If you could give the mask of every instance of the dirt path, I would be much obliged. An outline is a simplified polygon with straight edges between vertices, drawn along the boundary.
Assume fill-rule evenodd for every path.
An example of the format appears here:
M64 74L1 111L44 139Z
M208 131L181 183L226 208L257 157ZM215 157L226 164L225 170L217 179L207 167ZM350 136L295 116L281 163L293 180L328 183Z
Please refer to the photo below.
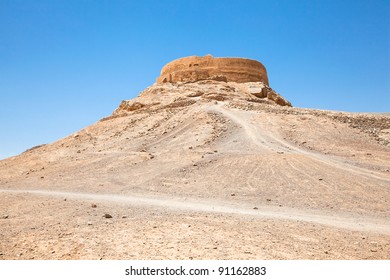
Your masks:
M58 197L79 200L90 200L96 202L105 202L125 204L129 204L140 207L155 207L162 208L173 211L182 210L197 212L202 212L228 214L265 218L307 222L320 224L332 227L341 228L356 231L362 231L390 235L390 222L386 220L362 216L343 216L338 213L334 215L288 208L279 208L267 206L261 206L256 209L251 209L249 205L225 203L218 201L204 201L174 197L125 196L112 194L100 194L38 190L7 190L1 189L0 192L7 193Z
M288 152L292 149L291 148L276 142L266 131L261 131L254 125L250 123L250 119L251 115L242 112L231 110L227 110L222 107L222 103L211 107L210 110L221 114L226 117L234 123L238 125L240 129L244 131L243 135L249 140L247 144L252 145L254 144L259 152L279 151Z
M267 127L267 124L272 126L272 124L268 124L270 120L265 120L264 123L257 125L252 124L253 113L231 109L227 110L222 106L224 105L220 103L209 108L210 111L218 112L223 115L234 123L238 125L243 132L242 134L249 140L247 145L253 145L254 144L259 152L275 152L292 153L304 155L323 164L335 167L343 170L347 172L352 172L358 175L364 176L369 178L373 178L390 183L390 178L386 178L383 174L372 170L368 170L348 163L343 160L328 156L323 154L305 150L293 145L282 139L281 139L271 132L271 127Z

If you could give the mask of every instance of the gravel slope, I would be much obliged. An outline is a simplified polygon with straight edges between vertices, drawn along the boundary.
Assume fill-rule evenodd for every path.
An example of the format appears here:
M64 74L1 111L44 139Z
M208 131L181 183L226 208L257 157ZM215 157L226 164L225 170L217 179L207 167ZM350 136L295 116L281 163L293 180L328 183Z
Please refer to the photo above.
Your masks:
M136 98L125 102L110 116L70 136L53 143L34 148L16 157L0 161L0 259L260 259L390 259L390 117L386 115L334 112L278 106L266 98L258 98L253 95L257 83L240 84L209 81L177 85L155 85L147 89ZM110 214L113 218L104 218L103 214Z

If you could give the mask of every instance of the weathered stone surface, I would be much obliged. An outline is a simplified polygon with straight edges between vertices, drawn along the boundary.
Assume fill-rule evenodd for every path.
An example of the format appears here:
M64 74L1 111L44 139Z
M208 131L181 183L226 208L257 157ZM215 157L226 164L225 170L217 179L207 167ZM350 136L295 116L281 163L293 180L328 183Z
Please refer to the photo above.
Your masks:
M273 101L277 104L283 106L287 106L291 107L291 103L290 102L286 100L281 96L277 93L271 89L268 89L267 92L267 97L268 99Z
M143 104L139 102L135 102L131 103L127 101L122 101L119 107L122 110L130 111L134 111L139 109L145 106Z
M184 57L173 61L164 66L159 77L157 79L157 84L168 83L185 82L185 83L203 80L215 80L219 81L243 83L250 82L262 82L266 85L268 85L268 79L265 67L259 62L254 60L241 58L215 58L209 55L201 57L197 56Z

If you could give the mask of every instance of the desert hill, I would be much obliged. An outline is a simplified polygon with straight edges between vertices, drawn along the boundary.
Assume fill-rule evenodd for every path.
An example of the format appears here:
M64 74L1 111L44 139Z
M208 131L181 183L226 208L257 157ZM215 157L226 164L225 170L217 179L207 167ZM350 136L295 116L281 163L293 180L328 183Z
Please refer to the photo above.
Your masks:
M15 157L0 161L0 259L129 259L389 259L390 253L390 115L362 114L295 108L264 81L233 81L237 77L254 77L236 69L225 76L201 70L194 76L181 72L174 77L189 79L182 81L161 81L144 90L137 98L122 102L113 114L84 129L56 142L31 149Z

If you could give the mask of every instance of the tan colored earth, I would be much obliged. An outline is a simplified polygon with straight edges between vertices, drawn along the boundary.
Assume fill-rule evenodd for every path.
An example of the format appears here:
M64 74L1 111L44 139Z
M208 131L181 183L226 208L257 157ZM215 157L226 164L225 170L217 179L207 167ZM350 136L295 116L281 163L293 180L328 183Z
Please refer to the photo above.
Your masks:
M390 116L382 114L359 114L296 108L276 105L278 98L285 100L270 89L263 93L264 83L239 83L207 80L184 84L156 84L148 88L135 99L123 102L112 115L70 136L53 143L33 148L18 156L0 161L0 259L390 259Z

